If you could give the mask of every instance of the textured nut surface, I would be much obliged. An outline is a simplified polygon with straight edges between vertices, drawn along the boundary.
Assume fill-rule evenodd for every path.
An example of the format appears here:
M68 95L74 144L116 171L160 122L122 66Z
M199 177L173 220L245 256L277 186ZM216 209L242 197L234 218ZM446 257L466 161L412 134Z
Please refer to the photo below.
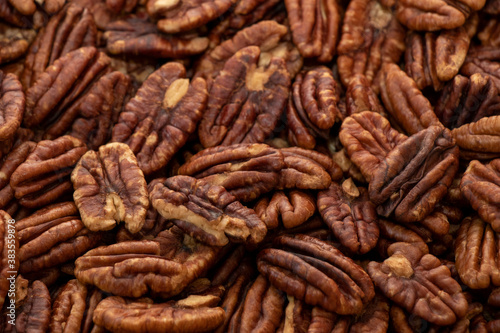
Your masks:
M500 125L500 115L496 116L484 117L475 122L462 125L461 127L452 130L452 134L457 143L460 148L460 156L469 159L488 159L495 158L500 156L500 137L499 133Z
M431 213L437 202L444 197L458 169L458 149L451 135L450 131L440 126L432 126L410 137L390 151L384 160L375 171L370 181L369 188L370 199L377 206L377 212L381 215L387 217L394 213L395 220L403 222L414 222L422 220Z
M83 142L70 136L63 136L53 140L48 140L40 141L31 152L26 159L16 170L12 175L10 179L10 185L15 192L15 196L19 201L21 205L31 208L41 207L53 202L66 193L71 192L72 188L70 180L70 174L74 166L80 158L87 150Z
M205 147L212 147L218 145L229 145L239 143L254 143L263 142L274 129L285 107L290 87L290 76L285 66L284 59L273 57L267 66L259 65L259 59L262 55L260 49L254 45L242 49L229 59L220 73L216 78L210 90L207 109L200 123L198 132L201 143Z
M340 243L354 253L361 254L369 252L377 243L379 235L378 220L375 207L370 201L368 195L368 191L364 188L357 188L350 178L339 185L333 181L328 190L320 191L318 195L317 203L319 212L324 220Z
M147 186L142 172L138 166L137 161L133 153L127 145L122 143L110 143L100 147L98 152L90 151L81 158L72 173L71 178L75 191L73 197L85 226L92 231L109 230L122 221L130 232L135 233L141 229L144 223L147 210L149 206Z
M256 245L264 239L267 229L265 225L252 209L246 208L221 186L215 185L203 180L198 180L188 176L176 176L166 179L158 179L151 186L150 200L152 204L164 218L169 219L180 228L200 241L213 246L225 246L229 241L245 243L251 245Z
M305 58L310 58L315 57L321 62L330 62L336 50L336 46L339 36L339 31L341 20L341 15L340 8L337 2L333 0L319 1L297 0L286 0L285 2L293 38L294 43L298 48L301 54Z
M500 159L496 159L485 165L476 160L471 161L460 183L460 188L465 198L467 198L473 208L477 211L479 215L485 222L489 223L496 232L500 232Z
M460 70L461 74L468 76L471 76L476 73L479 73L483 75L488 75L492 79L495 84L497 88L500 87L500 63L498 62L488 60L483 57L487 55L487 51L486 54L480 54L480 56L472 57L468 57L464 63Z
M487 288L491 285L496 286L500 286L500 266L499 262L500 254L500 240L498 234L492 230L491 225L487 224L478 217L466 217L462 223L458 232L455 244L455 262L456 268L460 276L461 281L468 286L475 289L483 288Z
M0 306L3 306L5 299L8 294L11 284L16 275L9 272L17 272L19 265L19 258L15 255L19 248L14 221L9 214L2 210L0 210L0 258L1 262L0 277ZM7 300L7 304L9 304L9 300Z
M186 77L185 68L180 64L171 62L166 64L149 76L138 91L135 97L128 102L120 116L118 122L113 129L112 141L126 143L137 157L138 165L145 174L149 174L166 166L170 159L186 142L190 134L195 131L197 123L201 118L207 103L207 92L205 80L199 78L194 80L190 83Z
M285 165L283 154L279 150L264 144L236 144L228 146L221 146L205 149L194 155L183 165L179 168L178 173L184 175L205 179L209 183L222 186L239 200L244 201L250 201L256 199L262 194L269 192L277 186L279 179L279 172Z
M68 331L77 332L82 328L82 322L86 308L87 288L77 280L73 279L68 282L62 289L53 303L50 323L49 327L51 332L64 332Z
M0 142L11 139L20 125L22 120L25 107L25 98L21 84L14 74L5 74L0 70Z
M360 267L334 247L318 239L304 235L297 235L293 236L278 236L274 241L275 248L266 249L260 252L257 259L257 265L260 272L277 288L310 305L318 305L327 310L342 314L356 314L361 312L364 305L374 297L373 285L367 273Z
M205 332L216 328L224 321L224 311L222 308L213 306L217 303L217 298L213 296L203 296L193 295L177 301L171 301L164 303L154 303L150 300L134 301L114 296L108 297L100 302L95 310L93 319L96 324L108 330L131 333L138 332L161 332L188 333Z
M440 325L450 325L466 314L468 303L457 281L452 278L449 269L445 266L434 256L423 252L413 245L406 243L394 243L389 250L390 257L381 263L372 261L368 265L368 272L374 283L387 297L408 311L430 322Z
M156 240L128 241L97 248L90 251L76 260L75 265L75 277L84 284L91 284L106 292L125 297L140 297L148 293L165 298L177 295L190 283L200 276L214 264L219 248L206 246L196 241L178 230L170 229L159 234Z
M375 112L387 117L385 110L382 106L380 101L371 86L365 75L361 74L355 74L351 79L346 92L346 116L348 116L365 111L370 111Z
M23 56L27 51L31 43L36 36L36 32L31 29L23 29L17 28L7 24L2 23L0 26L0 64L4 64L17 59Z

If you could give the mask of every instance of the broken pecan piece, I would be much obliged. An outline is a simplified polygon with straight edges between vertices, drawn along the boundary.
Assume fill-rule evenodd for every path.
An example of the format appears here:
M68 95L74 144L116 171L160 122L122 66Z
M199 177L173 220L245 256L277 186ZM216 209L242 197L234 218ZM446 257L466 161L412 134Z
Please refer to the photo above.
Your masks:
M126 300L122 297L112 296L106 298L99 303L94 312L93 319L95 324L108 330L115 332L119 331L136 332L154 332L193 333L210 331L215 329L224 322L224 309L215 306L220 301L218 297L211 295L202 296L196 295L192 295L180 300L163 303L153 303L151 299L130 300Z
M458 148L449 130L441 126L430 126L405 140L388 153L385 159L377 168L372 175L369 186L370 199L377 207L378 214L387 217L393 213L396 220L404 223L421 221L432 212L436 204L445 196L458 168Z
M272 195L272 197L265 197L259 200L254 208L255 212L266 225L268 229L274 229L279 227L279 221L282 221L283 226L288 229L300 225L309 219L313 215L316 210L315 198L310 194L306 192L297 190L292 190L288 192L280 191L275 191Z
M460 157L467 159L490 159L500 157L500 115L495 116L485 117L475 122L462 125L461 127L453 129L451 133L460 149Z
M92 231L109 230L123 220L127 229L132 233L136 233L142 228L149 205L147 185L142 172L133 153L127 145L122 143L110 143L100 147L98 152L92 151L87 152L78 162L70 176L75 190L73 197L85 226Z
M205 80L201 78L195 79L190 83L186 76L185 68L179 63L170 62L164 65L147 78L134 98L129 101L120 115L118 122L113 128L112 141L126 143L137 157L138 164L142 171L147 175L164 168L172 157L186 142L190 134L195 131L197 123L201 118L207 103L207 92Z
M290 87L290 77L282 58L273 57L267 66L259 66L260 49L254 45L240 50L226 62L223 69L216 78L210 90L207 110L200 123L198 134L203 147L212 147L218 145L229 145L237 143L248 143L263 142L273 131L285 107Z
M320 62L330 62L335 54L337 42L339 37L339 31L341 20L340 5L334 0L285 0L287 12L294 43L298 48L301 54L305 58L316 58Z
M461 180L460 187L464 197L468 199L472 206L483 220L491 225L494 231L500 232L500 159L495 159L485 165L476 160L471 161Z
M152 204L164 218L169 219L180 228L200 241L213 246L222 246L227 244L231 241L236 242L242 242L249 245L255 245L261 242L265 237L267 230L266 226L253 210L245 207L232 195L221 186L215 185L203 180L198 180L188 176L175 176L170 178L155 180L151 187L150 199Z
M462 222L455 241L455 265L462 282L471 288L476 289L488 288L491 285L496 286L500 286L500 266L499 262L500 256L500 239L497 233L492 230L491 226L477 217L467 217Z
M359 314L363 308L375 295L373 285L367 273L359 266L333 246L316 238L304 235L295 235L293 236L280 236L274 239L274 248L262 250L257 257L257 266L262 275L268 278L275 287L300 300L310 305L318 305L327 310L342 314Z
M324 220L340 243L353 253L360 254L364 254L370 251L377 243L379 235L378 220L375 207L369 200L368 193L365 188L358 188L350 178L339 185L333 181L328 190L320 191L318 195L317 203L319 212Z
M373 261L368 264L368 272L374 283L387 297L408 311L432 323L440 325L451 325L466 314L468 303L459 284L451 276L450 270L444 265L435 256L425 253L420 249L408 243L394 243L388 250L390 257L381 263Z
M72 191L72 187L70 179L70 174L74 166L80 158L87 150L85 144L79 140L70 136L63 136L53 140L48 140L40 141L31 152L26 159L16 170L12 175L10 179L10 185L14 191L16 197L23 206L31 208L37 208L52 203L64 194Z

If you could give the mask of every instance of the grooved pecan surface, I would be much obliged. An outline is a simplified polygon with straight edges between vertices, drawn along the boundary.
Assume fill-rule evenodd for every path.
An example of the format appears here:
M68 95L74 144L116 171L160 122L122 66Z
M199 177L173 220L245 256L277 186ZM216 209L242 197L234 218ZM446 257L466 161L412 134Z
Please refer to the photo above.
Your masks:
M18 28L2 23L0 25L0 64L4 64L17 59L23 56L27 51L31 43L36 36L36 32L31 29L22 29Z
M140 169L133 153L127 145L122 143L110 143L100 147L98 152L92 151L87 152L79 161L71 175L71 180L75 190L73 197L81 216L82 220L86 227L93 231L109 230L122 221L130 232L135 233L141 229L144 223L147 210L149 206L147 187L143 173Z
M293 236L279 236L274 241L274 247L260 252L257 258L258 269L277 288L310 305L318 305L327 310L342 314L356 314L361 312L364 305L370 301L374 296L373 284L365 271L333 246L316 238L304 235L297 235Z
M5 74L0 70L0 140L1 144L5 144L1 141L6 141L12 138L19 127L22 120L25 107L25 96L20 82L14 74Z
M203 180L198 180L188 176L176 176L166 179L158 179L151 186L150 199L152 204L164 218L169 219L180 228L190 235L207 244L214 246L225 246L229 241L240 242L252 245L260 243L266 235L267 228L253 210L244 206L232 195L221 186L215 185Z
M68 282L62 289L55 300L52 306L52 313L49 327L51 332L64 332L68 331L77 332L82 328L82 322L86 308L87 288L75 279Z
M195 131L197 123L201 118L207 104L207 91L205 82L201 77L190 82L186 77L185 68L180 64L171 62L166 64L149 76L138 91L135 97L128 102L120 116L118 122L113 129L112 141L126 143L137 157L138 165L145 174L149 174L166 166L170 159L186 142L190 134Z
M12 175L10 179L10 185L14 191L16 197L23 206L31 208L37 208L52 203L64 194L71 192L72 188L70 180L70 175L74 166L80 158L87 150L85 144L79 140L70 136L63 136L53 140L48 140L40 141L23 162Z
M348 116L365 111L370 111L378 113L385 117L387 116L385 110L382 106L380 101L371 86L365 75L361 74L355 74L351 79L346 92L346 116Z
M240 50L226 62L223 69L214 81L210 90L207 109L200 123L198 132L201 143L205 147L212 147L218 145L229 145L239 143L254 143L263 142L273 131L285 107L290 87L290 77L282 58L273 57L267 66L259 65L259 60L262 55L260 49L254 45Z
M500 156L500 115L495 116L485 117L475 122L466 124L452 130L452 135L460 148L460 156L469 159L488 159L495 158Z
M5 299L8 294L10 287L14 282L16 274L10 272L17 272L19 265L19 259L16 255L19 249L19 243L17 237L15 226L15 222L8 213L0 209L0 260L1 264L0 269L0 306L3 306ZM10 306L8 298L6 303Z

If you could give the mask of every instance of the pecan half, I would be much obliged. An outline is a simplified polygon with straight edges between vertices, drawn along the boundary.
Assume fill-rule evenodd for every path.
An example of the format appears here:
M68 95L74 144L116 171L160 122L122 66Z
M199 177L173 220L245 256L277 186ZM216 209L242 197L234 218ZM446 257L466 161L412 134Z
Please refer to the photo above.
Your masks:
M106 298L99 303L94 312L93 319L96 325L111 331L142 332L154 332L193 333L211 331L221 325L224 319L224 309L214 306L220 301L218 297L210 295L204 296L193 295L177 301L171 301L164 303L153 303L151 300L145 299L134 301L125 299L121 297L111 296Z
M430 322L440 325L451 325L466 314L468 303L457 281L452 278L450 271L446 266L442 265L439 259L408 243L395 243L389 249L390 257L381 263L372 261L368 265L368 272L374 283L387 297L408 311Z
M378 221L375 206L370 202L366 188L358 188L350 178L339 185L333 181L328 190L320 191L318 195L317 203L319 212L324 220L340 243L354 253L359 254L365 254L375 247L377 243L379 235Z
M341 19L341 8L335 0L318 0L314 1L302 0L286 0L285 3L289 19L294 43L298 48L301 54L305 58L316 58L320 62L327 62L331 61L335 52L338 39Z
M25 108L25 96L20 82L14 74L5 74L0 70L0 143L4 143L1 141L6 141L12 138L19 127L22 120Z
M23 206L31 208L35 208L43 206L53 202L66 193L71 192L72 188L70 180L70 174L74 166L80 158L87 150L83 142L70 136L62 136L55 140L48 140L40 141L31 152L26 159L16 170L12 175L10 179L10 185L14 191L16 197Z
M200 241L213 246L225 246L229 241L245 243L251 245L256 245L264 239L267 229L265 225L252 209L247 208L237 201L235 197L228 192L221 186L213 185L206 181L197 179L187 176L177 176L166 179L155 180L151 187L150 199L152 204L164 218L169 219L180 228Z
M339 137L342 144L346 148L349 158L359 169L368 182L381 162L384 161L388 153L407 139L407 136L392 128L388 120L381 115L377 113L369 111L365 111L358 114L354 114L344 120L339 133Z
M37 9L37 4L41 6L46 13L52 14L56 13L63 7L67 0L45 0L41 1L31 0L8 0L14 7L17 10L24 15L33 15Z
M208 270L215 262L220 248L206 246L179 231L170 229L159 234L155 241L144 240L140 241L128 241L97 248L89 251L75 261L75 275L80 282L94 285L103 291L126 297L140 297L149 292L164 298L174 296L183 291L186 286Z
M329 130L338 122L343 120L343 116L338 107L340 96L339 89L333 75L332 71L326 67L320 66L298 74L293 85L293 91L289 99L286 113L288 125L288 136L291 143L307 149L313 149L315 145L315 136L320 136L324 138L328 138Z
M214 81L210 90L207 110L200 123L198 133L203 147L212 147L218 145L229 145L237 143L248 143L263 142L273 131L285 107L290 87L290 77L282 58L273 57L267 66L259 66L260 49L254 45L240 50L226 62L223 69Z
M266 225L268 229L277 229L281 220L283 225L287 229L300 225L309 219L313 215L316 210L315 198L310 194L306 192L297 190L292 190L288 192L280 191L275 191L270 198L266 196L258 201L254 208L255 212Z
M71 180L75 190L73 197L85 226L92 231L109 230L121 221L125 222L126 228L132 233L136 233L142 228L149 205L147 185L142 172L133 153L127 145L122 143L110 143L100 147L98 152L90 151L81 157L71 175Z
M462 125L461 127L452 130L452 135L460 149L460 156L466 159L488 159L500 157L500 137L499 133L500 125L500 115L496 116L484 117L475 122Z
M484 117L495 115L500 115L500 101L497 88L489 76L476 73L468 78L460 75L456 75L451 82L447 84L442 92L440 97L435 106L435 113L441 121L443 125L451 129L457 128L467 123L475 122Z
M445 195L458 169L458 149L451 135L450 131L441 126L432 126L413 135L390 151L384 160L375 171L370 181L369 188L370 199L377 206L377 212L381 215L387 217L394 213L394 217L401 222L416 222L422 220L433 211L435 206Z
M257 258L257 265L259 270L275 287L300 300L310 305L318 305L327 310L342 314L356 314L361 312L363 308L374 296L373 284L365 271L334 247L327 243L312 237L304 235L295 235L293 236L278 236L273 243L275 248L266 249L260 252Z
M500 159L496 159L485 165L476 160L471 161L461 180L460 187L464 197L468 199L472 206L483 220L491 225L494 231L500 232Z
M120 115L118 122L113 129L112 141L126 143L137 157L138 165L145 174L150 174L165 167L174 154L185 144L190 134L195 131L197 123L201 118L207 102L207 92L205 80L201 78L195 79L190 83L186 76L185 68L179 63L169 62L149 76L138 91L135 97L129 101Z
M176 33L193 29L201 26L215 19L226 12L236 0L176 0L172 1L154 0L148 0L147 5L147 9L149 14L154 17L162 17L157 23L158 29L166 33Z
M87 288L77 280L73 279L66 283L59 293L52 306L52 313L49 327L51 332L78 332L82 327L82 322L86 308Z
M262 194L270 191L277 186L279 178L279 172L285 165L283 154L278 150L263 144L234 144L236 145L214 147L205 149L194 155L183 165L179 168L178 173L182 175L188 175L199 179L203 179L212 184L222 186L240 201L250 201L256 199Z
M385 110L382 106L378 98L365 75L361 74L355 74L351 79L347 89L345 98L346 102L346 116L348 116L365 111L370 111L378 113L383 116L387 117Z
M414 134L430 126L442 126L434 112L431 104L418 88L416 82L403 71L395 63L387 63L382 68L381 73L380 86L381 96L385 107L389 113L404 130L409 134Z
M20 78L23 85L26 89L34 85L50 65L53 65L56 60L64 55L81 47L97 45L97 29L93 18L88 9L75 4L70 4L57 14L51 18L45 27L41 29L31 46L25 61L25 66Z
M455 242L455 264L458 272L463 283L472 288L477 289L487 288L491 285L496 286L500 286L500 266L499 262L500 256L500 236L492 230L491 225L487 224L478 217L466 217L463 221L458 232Z
M19 265L19 259L16 254L19 248L19 244L16 233L15 222L8 213L0 209L0 260L1 264L0 273L0 306L3 306L6 297L12 284L15 284L16 274L11 272L17 272Z
M16 224L20 246L18 256L21 263L19 271L23 274L42 270L48 268L54 267L74 259L96 246L100 238L98 234L90 233L78 217L78 210L73 202L65 202L48 206L35 212L29 216L17 221Z
M364 74L371 85L383 63L397 63L402 55L405 48L405 30L397 20L391 9L377 0L355 0L349 2L343 22L341 39L337 48L338 56L337 62L342 83L347 87L355 74Z
M204 37L174 36L160 33L155 25L140 17L131 17L124 20L120 20L112 22L106 26L106 31L103 36L106 41L106 49L109 53L114 55L143 56L157 58L181 58L201 53L207 48L209 43L208 39Z

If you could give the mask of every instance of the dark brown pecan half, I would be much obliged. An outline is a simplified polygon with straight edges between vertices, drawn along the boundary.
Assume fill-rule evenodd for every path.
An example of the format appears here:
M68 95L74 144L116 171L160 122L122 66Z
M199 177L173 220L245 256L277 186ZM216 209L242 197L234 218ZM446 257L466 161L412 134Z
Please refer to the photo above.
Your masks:
M50 331L55 333L70 332L78 332L82 327L82 322L86 308L87 288L77 280L73 279L68 282L60 291L52 306L52 311L50 323Z
M218 145L229 145L237 143L248 143L263 142L274 129L285 107L290 87L290 77L282 58L273 57L267 66L259 66L260 49L254 45L242 49L229 59L220 73L216 78L210 90L207 110L200 123L198 132L200 140L204 147L212 147Z
M123 220L127 229L132 233L136 233L142 228L149 205L147 185L142 172L133 153L127 145L122 143L110 143L100 147L98 152L92 151L87 152L79 161L71 175L71 180L75 190L73 197L86 227L93 231L108 230Z
M293 92L289 99L286 113L288 125L288 136L291 143L307 149L313 149L315 145L315 136L320 136L327 139L329 134L329 130L338 122L343 120L343 116L338 107L340 96L339 88L334 78L331 70L324 66L320 66L298 74L293 85Z
M5 144L1 141L6 141L12 138L20 125L22 120L25 108L25 96L20 82L14 74L5 74L0 70L0 144Z
M435 112L438 117L445 126L451 129L457 128L467 123L474 122L484 117L495 115L500 115L500 101L497 88L489 76L483 76L482 74L476 73L468 78L457 74L452 81L445 86L438 101L435 106Z
M15 192L15 196L23 206L31 208L41 207L53 202L63 195L72 191L72 186L70 180L70 174L74 166L80 158L87 150L85 144L79 140L70 136L62 136L55 140L46 140L39 142L26 159L16 170L12 175L10 179L10 185Z
M303 0L285 0L287 12L294 43L298 48L301 54L305 58L316 58L320 62L327 62L331 61L335 52L338 39L341 20L341 9L336 0L319 0L315 1Z
M500 21L496 18L492 16L487 22L483 28L478 32L477 36L483 46L492 46L496 48L500 47ZM497 1L500 4L500 2Z
M20 78L23 85L26 89L34 85L50 65L54 64L57 59L72 51L84 46L96 46L97 42L97 29L93 17L87 9L75 4L71 4L66 7L56 15L52 17L45 27L41 29L32 45L26 58L23 72Z
M288 192L282 191L277 191L272 194L272 197L265 197L259 200L254 208L255 212L266 225L268 229L273 229L278 228L280 220L286 229L300 225L306 221L314 214L316 207L315 198L309 193L297 190L292 190Z
M94 285L103 291L126 297L140 297L149 292L164 298L176 295L183 291L186 286L208 270L215 262L220 248L205 246L177 229L175 230L170 229L159 234L155 241L144 240L140 241L128 241L94 249L77 259L75 263L75 275L80 282Z
M411 30L428 31L436 31L442 29L453 29L462 26L473 12L481 9L485 4L486 0L431 0L417 1L419 0L397 0L397 16L399 21Z
M259 197L260 195L270 191L277 186L279 178L279 172L285 165L283 154L278 150L263 144L237 144L229 146L219 146L205 149L194 155L183 165L179 168L178 173L182 175L188 175L199 179L201 178L213 184L222 186L239 200L244 201L251 201Z
M48 206L35 212L31 215L16 222L16 227L20 245L18 255L20 262L20 272L24 274L54 267L74 259L96 246L100 238L98 234L92 233L87 229L78 217L78 210L73 202L66 202Z
M368 193L365 188L358 188L350 178L339 185L333 181L328 190L320 191L318 195L317 203L319 212L324 220L340 243L354 253L359 254L365 254L376 246L379 236L379 229L377 224L378 220L375 207L369 200Z
M195 72L195 77L201 76L206 79L209 86L212 84L213 80L224 67L226 61L240 50L248 46L258 46L261 54L258 65L267 66L273 57L283 58L286 64L286 68L290 75L290 77L294 77L300 70L302 66L302 59L298 50L290 42L286 41L288 30L286 26L279 24L274 21L266 20L257 23L236 33L232 39L225 41L216 47L201 58Z
M1 142L0 147L0 158L3 158L13 150L26 141L33 140L34 136L33 131L25 128L19 127L14 134L15 135L8 140Z
M343 146L347 148L347 153L352 162L357 166L367 181L369 181L380 163L385 160L387 154L397 146L406 140L407 136L392 128L388 120L379 114L371 111L365 111L346 118L342 124L339 136Z
M471 161L466 171L463 176L460 184L460 188L464 196L468 199L472 206L483 220L491 225L494 231L500 232L500 159L496 159L485 165L476 160Z
M279 181L277 187L279 189L295 188L304 189L325 189L329 187L332 181L339 181L342 177L342 171L338 165L328 156L317 152L297 147L281 148L280 150L284 157L285 167L279 172Z
M394 63L387 63L382 68L381 73L380 86L381 96L385 107L389 113L404 130L409 134L414 134L430 126L442 126L434 112L431 104L418 88L414 80L411 78Z
M161 34L155 25L140 17L131 17L124 20L114 21L106 26L106 32L103 34L106 41L106 48L109 53L114 55L143 56L157 58L181 58L201 53L208 47L209 42L207 38L203 37L176 36Z
M255 281L249 286L246 295L242 295L239 306L231 318L227 330L228 333L234 333L243 332L247 333L264 328L270 332L274 332L279 326L284 309L285 299L283 293L270 284L266 278L260 274Z
M176 0L172 1L156 0L148 0L147 5L147 9L149 14L154 17L161 17L157 24L158 29L166 33L176 33L193 29L201 26L215 19L226 12L237 0Z
M25 54L36 35L35 31L31 29L22 29L10 26L9 24L0 23L0 64L8 63L21 57Z
M432 212L435 206L445 195L458 169L458 148L449 130L439 126L432 126L417 133L395 147L375 171L370 181L369 188L370 198L374 204L378 205L377 212L381 215L387 217L393 213L396 220L403 222L414 222L421 221Z
M223 323L224 317L224 310L216 305L220 299L212 295L201 296L193 295L180 300L163 303L154 303L148 299L143 299L135 301L130 300L126 300L121 297L112 296L106 298L99 303L95 309L93 319L95 324L108 330L115 332L156 332L191 333L205 332L213 330Z
M385 117L387 116L385 110L382 106L378 98L365 75L361 74L354 74L347 88L345 99L346 99L346 116L348 116L365 111L370 111L378 113Z
M158 179L151 186L150 200L152 204L164 218L169 219L188 234L205 243L214 246L225 246L229 241L245 243L251 245L255 245L261 242L265 237L267 230L266 226L253 210L245 207L232 195L221 186L215 185L203 180L198 180L188 176L177 176L166 179Z
M485 117L473 123L465 124L458 128L452 129L452 135L460 149L460 156L466 159L488 159L500 157L500 115L495 116Z
M165 167L174 154L185 144L190 134L195 131L197 123L201 118L207 102L207 92L205 80L199 77L190 83L186 76L185 68L181 64L172 62L166 64L149 76L138 91L135 97L128 102L120 116L118 122L113 129L112 141L126 143L137 157L138 165L145 174L150 174Z
M390 257L381 263L372 261L368 265L368 272L374 283L387 297L408 311L430 322L440 325L451 325L466 314L468 303L457 281L452 278L450 271L446 266L442 265L439 259L408 243L395 243L389 249Z
M118 13L122 12L130 12L134 9L138 2L138 0L106 0L106 5L108 9L114 13L120 14Z
M318 305L327 310L342 314L356 314L361 312L363 308L375 295L373 285L367 273L359 266L330 244L306 235L295 235L293 236L279 236L274 241L274 248L266 249L260 252L257 258L258 269L275 287L300 300L310 305Z
M384 62L397 63L402 55L405 48L405 30L397 20L391 9L387 7L377 0L355 0L349 2L346 12L342 28L342 35L337 50L339 56L337 62L342 83L347 87L355 74L364 74L371 85Z
M470 42L470 37L465 26L461 26L452 30L443 30L439 32L428 32L424 34L415 32L409 32L406 39L407 46L405 54L405 68L406 72L415 82L417 86L421 90L431 85L435 91L443 89L443 83L452 79L459 71L466 57Z
M65 113L70 112L73 105L79 101L85 94L84 92L92 86L101 76L110 72L111 68L109 67L110 59L103 53L98 51L93 47L84 47L68 53L54 62L40 77L33 86L29 88L26 94L26 110L23 121L25 126L29 128L39 128L44 131L53 127L62 126L66 125L68 129L71 125L64 124Z
M19 259L17 255L19 247L16 230L15 222L7 212L0 210L0 267L0 306L3 306L6 297L9 291L16 281L16 275L19 265ZM15 304L15 298L12 298L9 307L13 302Z
M455 252L456 268L460 276L462 282L471 288L476 289L488 288L490 284L494 286L500 286L500 235L492 230L491 225L487 224L478 217L466 217L462 223L458 232L455 242Z
M479 73L485 76L489 76L496 86L498 90L500 86L500 63L495 61L491 61L486 59L481 59L481 57L467 57L467 58L460 70L462 74L467 76L471 76L476 73Z
M32 284L28 289L27 294L22 306L15 316L15 326L7 322L4 333L29 332L48 332L51 310L51 299L48 288L43 282L36 280Z

